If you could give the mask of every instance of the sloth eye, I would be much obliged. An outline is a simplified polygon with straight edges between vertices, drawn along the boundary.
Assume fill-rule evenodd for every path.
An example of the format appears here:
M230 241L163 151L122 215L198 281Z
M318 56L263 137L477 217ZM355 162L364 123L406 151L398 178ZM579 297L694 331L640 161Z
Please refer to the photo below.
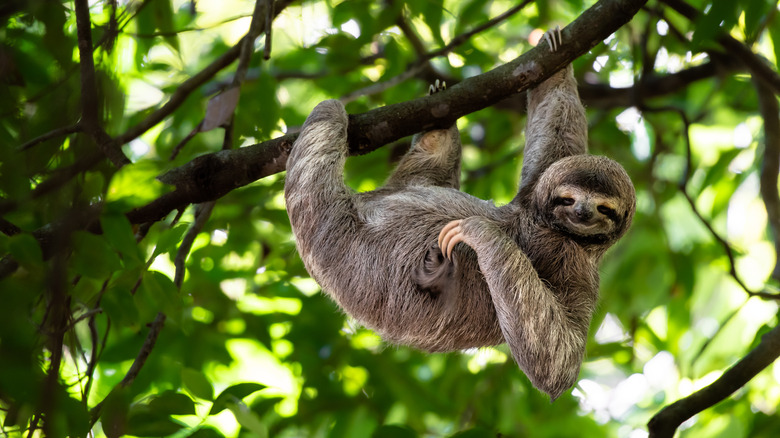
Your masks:
M611 217L615 216L616 214L615 210L606 206L600 204L597 208L598 212L606 216Z
M555 198L554 203L556 205L570 206L574 204L575 202L573 198L569 197L559 197Z

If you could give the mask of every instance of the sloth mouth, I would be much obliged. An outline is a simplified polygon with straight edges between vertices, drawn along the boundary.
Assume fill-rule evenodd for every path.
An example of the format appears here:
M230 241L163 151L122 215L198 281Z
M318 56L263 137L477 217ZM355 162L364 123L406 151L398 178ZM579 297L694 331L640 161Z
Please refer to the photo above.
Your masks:
M586 236L590 236L599 234L603 234L608 230L605 230L601 221L595 221L590 223L568 217L566 219L567 224L565 225L570 231L580 235Z

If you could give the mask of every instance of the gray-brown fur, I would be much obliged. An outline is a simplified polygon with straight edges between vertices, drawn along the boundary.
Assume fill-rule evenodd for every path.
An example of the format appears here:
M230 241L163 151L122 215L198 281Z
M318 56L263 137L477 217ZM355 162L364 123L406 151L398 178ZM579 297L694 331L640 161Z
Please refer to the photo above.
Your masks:
M578 97L570 66L547 80L529 94L527 140L520 191L512 203L499 207L458 190L460 142L456 127L416 135L411 148L385 186L372 192L356 194L345 185L342 174L347 151L347 116L339 101L323 101L312 111L288 159L285 191L288 213L296 236L298 249L308 271L340 306L360 323L379 332L388 341L434 352L449 351L507 343L515 359L534 385L555 399L575 383L584 352L587 332L598 295L598 262L605 251L627 230L633 216L635 197L631 181L620 165L606 158L586 155L586 118ZM567 178L579 206L582 196L593 208L605 198L610 201L610 226L602 230L595 219L582 220L584 225L601 231L580 236L568 221L575 209L561 201L559 183ZM445 224L462 219L459 235L466 244L455 246L451 261L443 257L436 242Z

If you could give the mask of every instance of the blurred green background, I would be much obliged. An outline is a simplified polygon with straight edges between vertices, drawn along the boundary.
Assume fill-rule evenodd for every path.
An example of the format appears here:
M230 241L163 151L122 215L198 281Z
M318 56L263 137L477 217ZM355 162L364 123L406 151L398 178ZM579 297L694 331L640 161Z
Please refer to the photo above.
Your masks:
M236 62L211 74L166 118L121 147L132 163L119 169L107 161L90 160L97 146L82 132L62 132L38 143L31 139L79 122L82 90L75 9L73 1L11 0L0 7L0 253L19 263L0 282L0 433L10 436L375 437L525 436L538 437L647 437L646 422L662 407L710 383L760 341L760 336L777 323L777 300L754 294L776 291L775 246L759 185L768 147L754 78L717 35L731 34L777 70L780 30L776 1L689 1L702 15L693 21L652 0L625 26L573 63L589 118L591 152L610 156L625 165L637 188L638 204L633 229L603 260L600 301L578 385L553 404L530 384L503 347L429 355L389 344L345 317L308 276L297 254L282 197L284 173L271 175L219 198L204 224L194 230L180 289L175 285L175 258L195 220L194 206L151 223L131 224L124 214L170 191L154 177L224 146L224 128L198 133L170 160L175 147L203 121L210 98L233 81ZM348 97L347 112L357 113L423 96L432 78L443 77L450 85L508 62L531 48L528 38L577 18L593 1L538 1L426 62L421 58L518 4L502 0L348 1L277 2L270 59L263 60L264 36L257 38L230 131L234 149L296 131L319 100ZM248 0L93 0L89 4L100 125L112 137L120 136L168 101L181 85L236 45L248 31L255 3ZM458 120L463 143L463 191L502 204L514 197L522 161L524 96L516 97ZM780 364L767 367L735 395L682 425L680 437L772 437L780 435ZM348 161L345 178L359 192L380 186L409 139ZM122 384L152 331L160 334L131 383ZM36 238L55 225L59 231L44 253ZM104 233L86 231L77 218L88 212Z

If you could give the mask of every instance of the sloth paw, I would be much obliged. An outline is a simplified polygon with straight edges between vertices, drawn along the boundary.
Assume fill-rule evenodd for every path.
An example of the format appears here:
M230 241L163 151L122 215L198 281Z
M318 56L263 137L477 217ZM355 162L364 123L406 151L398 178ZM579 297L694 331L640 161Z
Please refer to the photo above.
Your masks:
M435 83L429 85L428 95L432 95L438 92L442 91L446 89L446 83L445 81L441 81L438 79L436 79Z
M557 26L553 29L551 29L544 33L543 37L548 44L551 52L557 52L558 47L562 45L562 41L561 34L559 26Z
M454 220L445 225L440 233L438 240L438 244L442 252L447 259L451 259L452 251L456 244L464 241L461 225L462 220Z

